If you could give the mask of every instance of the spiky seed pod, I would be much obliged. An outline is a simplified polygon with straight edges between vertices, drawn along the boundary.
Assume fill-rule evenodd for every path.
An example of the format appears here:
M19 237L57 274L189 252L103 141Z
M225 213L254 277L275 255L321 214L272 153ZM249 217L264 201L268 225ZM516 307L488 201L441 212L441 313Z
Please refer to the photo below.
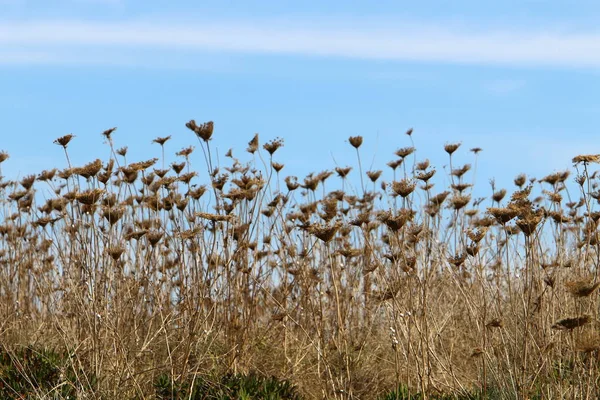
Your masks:
M124 157L126 156L128 149L127 145L116 150L116 153L121 156Z
M8 153L4 151L0 151L0 164L4 162L5 161L10 158L9 154Z

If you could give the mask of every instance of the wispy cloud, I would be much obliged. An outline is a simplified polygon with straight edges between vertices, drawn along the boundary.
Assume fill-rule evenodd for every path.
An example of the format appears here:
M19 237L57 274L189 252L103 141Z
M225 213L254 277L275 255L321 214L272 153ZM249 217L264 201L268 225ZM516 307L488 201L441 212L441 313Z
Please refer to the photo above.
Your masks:
M430 25L414 25L402 28L368 25L353 27L338 24L330 26L324 24L310 26L300 21L287 25L264 21L257 23L234 21L202 21L186 24L178 23L138 22L31 21L0 23L0 63L15 62L15 58L1 54L5 49L18 47L23 55L29 52L36 54L70 53L74 57L66 57L65 63L73 61L81 48L92 48L102 52L118 49L135 49L154 52L167 52L173 49L195 52L207 50L234 53L303 55L308 56L446 63L575 68L600 68L600 32L568 33L547 30L529 31L469 29L446 28ZM35 62L39 57L31 56ZM22 57L24 63L29 57Z

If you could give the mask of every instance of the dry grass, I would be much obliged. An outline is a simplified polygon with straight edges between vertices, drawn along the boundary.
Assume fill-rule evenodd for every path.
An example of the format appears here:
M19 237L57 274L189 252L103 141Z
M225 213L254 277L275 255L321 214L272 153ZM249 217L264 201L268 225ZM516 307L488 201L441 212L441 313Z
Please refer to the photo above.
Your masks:
M293 381L308 398L373 398L400 383L426 394L493 388L514 399L541 393L546 398L598 398L598 267L600 260L598 233L598 178L587 169L599 156L575 156L577 193L568 192L568 171L537 180L519 176L508 201L506 189L492 187L489 200L472 199L471 165L452 165L461 143L446 144L450 167L448 190L434 190L435 170L427 161L417 162L415 145L398 150L387 171L363 171L359 158L363 137L351 137L349 150L357 152L357 166L312 173L303 180L282 176L284 165L273 159L284 141L277 139L260 146L258 134L248 144L248 163L227 154L227 165L214 165L217 158L210 146L214 125L190 122L185 125L197 135L200 153L191 147L177 152L180 162L165 167L164 156L170 137L156 138L163 158L127 163L127 147L114 149L112 129L102 132L114 156L78 167L70 165L68 143L76 138L70 134L54 141L63 148L69 167L44 171L17 181L0 180L0 338L6 347L37 343L69 350L79 365L98 379L80 376L81 390L99 396L119 398L152 397L154 378L165 371L181 383L209 371L255 371ZM360 173L359 194L346 191L352 173ZM8 162L8 153L1 152L0 163ZM192 162L206 166L195 170Z

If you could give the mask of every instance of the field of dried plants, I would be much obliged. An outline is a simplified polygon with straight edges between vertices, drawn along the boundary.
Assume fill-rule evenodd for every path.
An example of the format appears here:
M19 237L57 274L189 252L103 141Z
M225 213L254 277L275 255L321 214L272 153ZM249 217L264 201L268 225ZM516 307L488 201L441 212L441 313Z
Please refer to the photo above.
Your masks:
M356 165L313 173L300 180L285 174L285 164L276 158L283 139L261 143L257 134L239 159L229 152L219 166L212 143L213 123L196 124L193 120L186 124L196 144L175 153L181 162L164 165L170 137L153 139L162 157L132 162L113 128L102 133L113 156L81 166L71 165L68 147L72 134L55 140L64 151L68 168L47 170L13 181L3 176L0 184L0 338L4 352L12 355L23 345L67 351L76 383L69 382L83 398L153 398L157 376L165 373L174 384L192 382L208 374L253 372L291 382L305 399L377 399L400 386L406 399L477 394L478 398L510 398L579 399L598 398L600 328L598 319L599 207L598 177L590 170L600 156L576 156L572 170L537 178L516 176L513 189L496 188L492 180L487 198L474 198L472 165L453 165L459 151L476 160L481 149L466 150L457 143L445 144L449 169L439 172L412 147L399 148L381 170L363 171L361 160L362 137L356 136L339 145L356 154ZM1 152L0 163L10 162L8 153ZM411 129L402 139L412 144Z

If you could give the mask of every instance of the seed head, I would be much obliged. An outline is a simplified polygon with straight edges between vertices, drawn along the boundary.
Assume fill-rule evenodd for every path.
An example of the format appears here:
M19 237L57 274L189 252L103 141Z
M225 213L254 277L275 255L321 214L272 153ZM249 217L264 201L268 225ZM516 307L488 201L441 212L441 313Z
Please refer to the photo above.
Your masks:
M444 150L450 155L451 155L460 147L461 143L452 143L448 144L445 144L444 146Z
M156 143L162 146L170 139L171 139L171 135L164 137L158 137L153 140L152 143Z
M57 138L53 143L61 146L64 148L66 148L69 143L75 135L71 134L67 134L67 135Z
M259 135L260 134L256 133L253 138L248 144L248 148L246 149L249 153L253 154L258 150L259 142Z
M351 136L350 138L349 136L349 141L352 146L357 149L362 145L363 141L363 137L361 136Z

